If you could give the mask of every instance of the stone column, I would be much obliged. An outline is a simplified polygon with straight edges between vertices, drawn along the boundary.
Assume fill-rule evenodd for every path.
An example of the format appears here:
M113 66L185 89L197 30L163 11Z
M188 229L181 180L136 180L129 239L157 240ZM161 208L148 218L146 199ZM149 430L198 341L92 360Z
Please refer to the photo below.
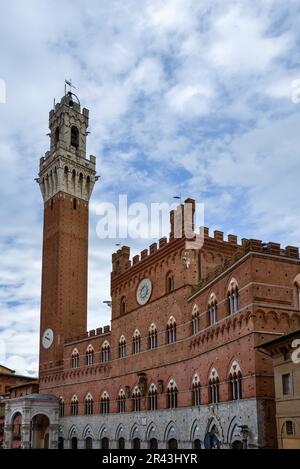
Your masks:
M49 429L49 449L58 449L58 443L59 429L59 425L57 424L50 424Z
M31 436L31 428L30 424L24 423L22 423L21 428L21 448L24 449L29 449L32 447Z
M4 429L4 439L3 448L6 449L11 449L12 445L12 435L13 425L9 424L5 424Z

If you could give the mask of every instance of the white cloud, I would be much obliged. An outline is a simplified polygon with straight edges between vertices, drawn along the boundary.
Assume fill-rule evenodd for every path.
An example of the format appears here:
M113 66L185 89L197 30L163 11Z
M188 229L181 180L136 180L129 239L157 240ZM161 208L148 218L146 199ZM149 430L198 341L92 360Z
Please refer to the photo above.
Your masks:
M22 371L37 369L42 226L42 199L33 178L37 176L39 158L48 148L48 113L54 96L61 97L64 78L72 78L82 104L90 109L89 153L97 155L97 169L101 177L95 188L91 204L89 284L89 328L110 322L110 310L101 302L109 298L110 256L117 240L101 240L96 237L97 218L93 209L98 202L116 202L119 193L128 193L130 201L173 201L171 196L180 193L206 201L206 222L244 236L275 238L283 242L297 244L299 237L298 182L299 178L298 149L299 110L290 97L289 83L299 77L299 8L293 0L283 3L275 1L230 1L166 0L61 1L29 0L25 2L13 0L2 6L0 25L1 78L6 82L6 104L0 105L0 172L2 176L0 188L1 205L0 256L0 337L8 343L8 363ZM139 252L149 242L128 240L134 252Z

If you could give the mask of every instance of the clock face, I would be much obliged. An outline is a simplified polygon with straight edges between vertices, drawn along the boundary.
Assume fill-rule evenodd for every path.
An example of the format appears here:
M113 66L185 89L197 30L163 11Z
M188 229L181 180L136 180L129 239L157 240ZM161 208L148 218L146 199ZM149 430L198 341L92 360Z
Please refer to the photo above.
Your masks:
M49 328L45 330L42 337L42 344L45 349L46 349L50 348L53 342L54 336L53 330Z
M152 283L150 279L148 278L144 278L139 284L137 290L136 296L137 298L137 302L141 305L143 305L147 303L150 298L152 290Z

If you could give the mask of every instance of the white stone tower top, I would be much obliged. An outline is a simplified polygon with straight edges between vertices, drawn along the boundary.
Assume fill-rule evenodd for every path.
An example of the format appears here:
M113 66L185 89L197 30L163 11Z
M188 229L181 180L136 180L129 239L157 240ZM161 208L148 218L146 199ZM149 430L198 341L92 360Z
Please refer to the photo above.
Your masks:
M54 108L49 112L50 146L50 151L46 152L45 156L40 159L39 183L44 202L50 199L58 192L64 192L74 197L88 201L92 192L96 176L96 158L92 154L87 160L86 155L86 143L87 131L89 120L89 111L85 108L81 109L79 101L75 94L68 92Z

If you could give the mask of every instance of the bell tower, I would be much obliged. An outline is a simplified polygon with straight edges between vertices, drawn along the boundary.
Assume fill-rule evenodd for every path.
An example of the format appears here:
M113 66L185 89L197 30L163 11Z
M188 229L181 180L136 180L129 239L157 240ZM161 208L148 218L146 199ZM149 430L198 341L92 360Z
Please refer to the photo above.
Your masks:
M86 157L86 140L89 121L89 112L86 108L81 109L80 102L74 93L68 91L49 113L50 149L40 160L39 183L44 203L43 249L40 333L40 376L58 371L63 366L63 344L66 339L78 337L86 333L87 324L88 245L89 201L96 178L96 160L95 156Z

